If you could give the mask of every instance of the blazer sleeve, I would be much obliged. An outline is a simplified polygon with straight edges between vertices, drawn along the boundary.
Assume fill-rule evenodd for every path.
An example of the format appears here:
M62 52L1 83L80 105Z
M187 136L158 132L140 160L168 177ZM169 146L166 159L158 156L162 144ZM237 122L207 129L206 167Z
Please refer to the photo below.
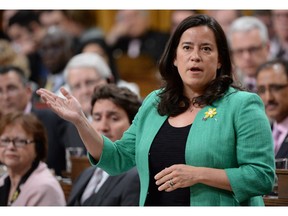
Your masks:
M254 94L243 94L244 96L237 101L236 106L234 100L234 111L235 109L234 118L234 125L236 133L236 147L237 159L239 167L235 168L229 168L225 170L229 180L236 200L243 202L251 197L266 194L272 191L275 177L275 165L273 147L273 142L270 125L267 117L265 113L264 107L262 102L258 95Z

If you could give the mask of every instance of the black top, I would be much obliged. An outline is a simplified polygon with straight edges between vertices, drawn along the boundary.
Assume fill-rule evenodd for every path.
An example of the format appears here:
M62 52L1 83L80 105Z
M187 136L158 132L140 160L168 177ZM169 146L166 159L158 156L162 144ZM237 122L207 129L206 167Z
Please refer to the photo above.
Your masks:
M176 128L170 125L167 119L164 123L155 137L150 149L149 156L149 163L150 179L148 192L147 197L145 204L147 206L190 206L190 192L189 187L177 189L171 192L158 191L158 187L155 183L154 176L159 172L165 168L170 166L174 164L185 164L185 151L186 143L189 131L190 131L191 125L183 127Z

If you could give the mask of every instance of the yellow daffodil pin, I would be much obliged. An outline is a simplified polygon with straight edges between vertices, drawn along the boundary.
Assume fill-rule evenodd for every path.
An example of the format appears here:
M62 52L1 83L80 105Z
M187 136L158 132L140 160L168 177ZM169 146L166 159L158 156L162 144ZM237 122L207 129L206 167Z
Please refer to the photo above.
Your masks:
M205 112L205 115L203 119L204 120L206 121L208 118L213 118L217 113L216 108L209 108L208 111Z

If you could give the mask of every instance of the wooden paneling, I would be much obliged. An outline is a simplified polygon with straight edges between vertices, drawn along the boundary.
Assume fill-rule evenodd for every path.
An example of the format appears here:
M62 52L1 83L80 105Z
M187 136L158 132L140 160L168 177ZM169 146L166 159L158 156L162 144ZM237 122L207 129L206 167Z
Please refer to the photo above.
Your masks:
M170 15L171 11L169 10L150 10L150 20L151 26L153 29L157 29L161 31L169 31L170 25ZM103 29L104 32L108 32L112 25L113 25L117 11L118 10L95 10L96 17L95 24Z

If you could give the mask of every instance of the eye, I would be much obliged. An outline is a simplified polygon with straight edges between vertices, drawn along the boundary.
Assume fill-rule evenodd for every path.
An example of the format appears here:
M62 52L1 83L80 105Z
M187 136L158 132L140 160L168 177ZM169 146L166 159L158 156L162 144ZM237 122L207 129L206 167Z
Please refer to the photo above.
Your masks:
M97 121L101 121L101 116L97 114L93 114L92 117L93 115L93 120L99 122Z
M191 49L191 47L187 45L184 45L183 48L183 50L187 50Z
M21 145L26 145L27 144L27 140L23 139L17 139L14 141Z
M201 48L204 52L211 52L212 51L211 47L207 46L205 46Z
M114 116L111 116L111 118L114 122L119 121L120 118L116 115L112 115Z

